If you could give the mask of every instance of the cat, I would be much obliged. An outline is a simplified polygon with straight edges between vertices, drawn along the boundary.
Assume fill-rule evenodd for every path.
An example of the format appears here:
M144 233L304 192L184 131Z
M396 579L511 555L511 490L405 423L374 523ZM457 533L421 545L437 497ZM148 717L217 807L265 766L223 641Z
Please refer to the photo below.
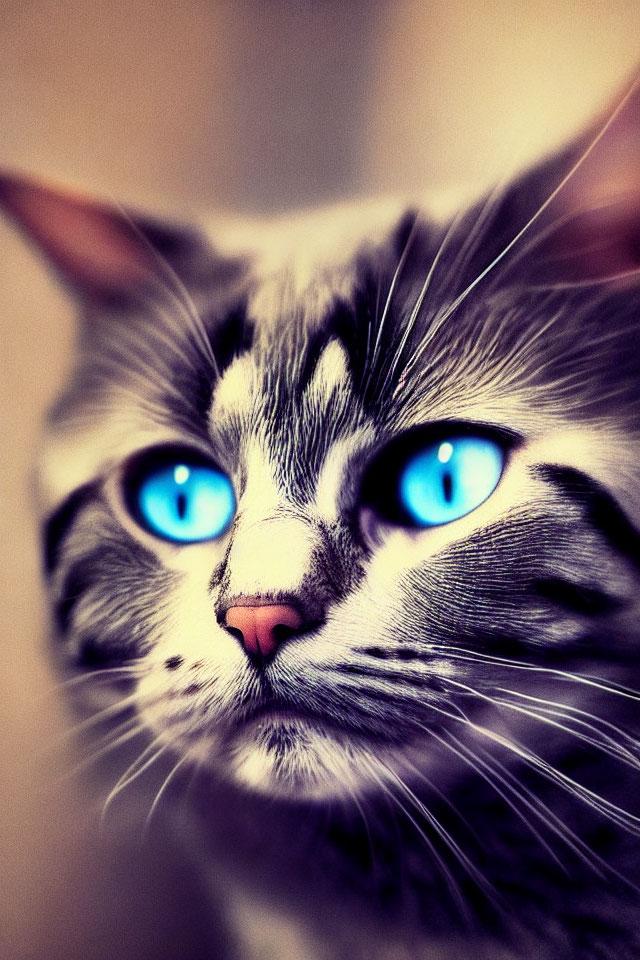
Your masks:
M56 628L55 654L83 676L113 680L113 748L148 731L147 744L110 794L110 799L166 754L174 758L153 807L178 821L187 859L199 860L231 939L210 957L296 956L296 960L501 957L635 960L640 954L640 742L639 703L640 461L640 89L636 83L604 120L556 154L447 219L400 203L346 205L263 224L178 227L11 172L0 177L0 205L41 248L82 307L75 370L46 423L39 471L44 565ZM181 798L181 776L191 778L188 813Z

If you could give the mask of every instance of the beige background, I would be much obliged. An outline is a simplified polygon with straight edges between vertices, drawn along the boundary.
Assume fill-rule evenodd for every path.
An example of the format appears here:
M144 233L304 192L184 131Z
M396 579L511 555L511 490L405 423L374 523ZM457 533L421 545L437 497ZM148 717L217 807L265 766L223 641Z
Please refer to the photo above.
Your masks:
M640 63L640 0L540 0L518 3L499 0L354 0L267 0L261 3L248 0L0 0L0 164L45 173L128 201L173 212L221 209L252 213L285 210L330 199L467 183L481 185L563 139L603 106ZM93 809L74 780L57 785L55 773L71 761L59 751L40 756L67 724L49 675L29 475L38 423L64 372L72 331L72 310L28 247L5 222L0 222L0 425L1 429L0 540L0 955L5 959L111 957L121 950L116 924L132 894L110 850L95 846ZM162 910L153 893L140 892L141 937Z

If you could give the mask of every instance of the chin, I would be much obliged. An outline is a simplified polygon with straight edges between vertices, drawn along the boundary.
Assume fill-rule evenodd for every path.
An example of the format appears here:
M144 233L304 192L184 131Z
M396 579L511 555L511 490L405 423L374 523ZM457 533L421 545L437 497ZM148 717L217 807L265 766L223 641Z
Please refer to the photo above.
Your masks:
M274 715L255 720L245 728L230 747L226 760L230 779L246 789L282 800L328 802L356 796L371 788L371 774L367 772L372 763L369 752L365 746L354 745L353 739L338 731L324 729L317 723L302 718Z

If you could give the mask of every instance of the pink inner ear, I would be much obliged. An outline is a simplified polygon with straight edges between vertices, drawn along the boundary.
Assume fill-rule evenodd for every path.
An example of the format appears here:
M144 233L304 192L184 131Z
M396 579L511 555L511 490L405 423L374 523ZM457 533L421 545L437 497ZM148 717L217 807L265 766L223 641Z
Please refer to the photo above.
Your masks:
M0 177L0 203L41 247L65 278L87 295L97 297L131 291L150 283L157 272L153 256L133 227L119 211L80 195L47 186L39 182L17 177Z

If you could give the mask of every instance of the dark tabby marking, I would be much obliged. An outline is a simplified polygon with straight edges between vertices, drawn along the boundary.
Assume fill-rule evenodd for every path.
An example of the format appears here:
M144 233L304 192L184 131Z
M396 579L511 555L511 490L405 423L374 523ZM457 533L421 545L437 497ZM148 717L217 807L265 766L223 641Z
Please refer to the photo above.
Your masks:
M45 572L50 575L54 570L59 558L59 553L62 542L70 529L75 519L84 506L90 503L96 497L96 487L91 483L78 489L59 506L43 524L43 555Z

